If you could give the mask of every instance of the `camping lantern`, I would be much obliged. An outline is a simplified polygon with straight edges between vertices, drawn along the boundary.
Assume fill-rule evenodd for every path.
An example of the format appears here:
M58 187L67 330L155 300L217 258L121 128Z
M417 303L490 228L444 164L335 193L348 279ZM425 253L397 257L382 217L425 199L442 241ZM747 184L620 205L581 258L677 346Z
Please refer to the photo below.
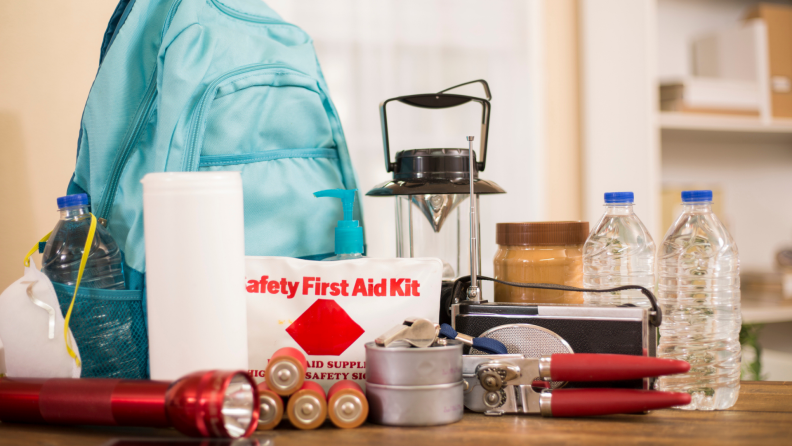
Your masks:
M465 218L457 207L471 195L470 181L473 180L473 194L478 208L479 195L506 192L494 182L480 178L478 173L485 169L486 161L491 96L488 85L485 80L476 80L452 87L437 93L410 95L388 99L380 104L380 109L386 170L393 173L393 179L378 185L368 192L367 196L380 196L395 197L396 241L396 252L398 257L435 257L443 260L443 297L450 297L450 287L454 280L468 270L470 253L475 252L475 269L481 270L480 246L470 246L471 236L463 227ZM391 162L386 107L393 100L412 106L429 109L444 109L458 106L471 102L479 103L482 107L481 130L479 145L479 160L473 148L473 137L468 137L468 148L424 148L405 150L396 153L395 162ZM479 83L484 87L486 99L476 97L445 93L450 90L473 83ZM471 225L475 230L475 244L480 244L478 217L477 212ZM445 320L444 313L450 303L442 302L441 307L441 320ZM468 157L472 152L473 160Z

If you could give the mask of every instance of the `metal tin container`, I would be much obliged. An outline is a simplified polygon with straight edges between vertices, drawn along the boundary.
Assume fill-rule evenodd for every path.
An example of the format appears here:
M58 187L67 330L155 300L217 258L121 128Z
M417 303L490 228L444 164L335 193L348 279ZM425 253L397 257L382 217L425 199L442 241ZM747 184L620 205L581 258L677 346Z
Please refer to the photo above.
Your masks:
M366 379L367 383L391 386L426 386L459 383L462 379L462 352L463 344L458 341L447 341L445 345L438 345L426 348L413 348L408 346L400 347L384 347L371 343L365 344L366 354Z
M382 347L372 343L366 344L366 394L369 405L369 420L375 423L396 426L429 426L453 423L461 419L464 411L464 404L462 372L462 343L458 341L448 341L440 345L424 348L414 348L407 346L396 346Z
M424 386L394 386L366 383L366 394L369 406L369 418L373 423L395 426L430 426L448 424L461 420L464 412L464 385L463 380L455 383Z

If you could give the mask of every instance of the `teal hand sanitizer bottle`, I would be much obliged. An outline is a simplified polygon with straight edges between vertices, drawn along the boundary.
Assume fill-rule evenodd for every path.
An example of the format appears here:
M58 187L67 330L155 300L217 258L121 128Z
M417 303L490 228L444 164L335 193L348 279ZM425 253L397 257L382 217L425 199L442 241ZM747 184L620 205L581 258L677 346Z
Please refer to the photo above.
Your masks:
M343 205L344 219L339 221L335 230L335 256L324 259L326 261L331 261L357 259L364 258L362 254L363 250L363 233L362 228L357 220L353 220L353 212L356 189L349 190L341 189L330 189L313 193L317 197L328 197L341 198Z

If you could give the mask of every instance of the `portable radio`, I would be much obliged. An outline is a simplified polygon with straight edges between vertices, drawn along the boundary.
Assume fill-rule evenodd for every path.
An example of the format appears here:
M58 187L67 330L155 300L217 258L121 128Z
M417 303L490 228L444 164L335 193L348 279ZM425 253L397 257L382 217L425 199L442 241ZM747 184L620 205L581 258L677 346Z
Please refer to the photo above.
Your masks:
M494 303L463 299L471 277L467 276L457 280L454 287L454 298L457 303L451 305L450 311L454 329L469 336L495 339L505 344L510 353L536 357L556 353L600 353L645 356L656 356L656 330L663 318L653 294L641 286L626 286L604 290L591 290L548 284L516 284L499 281L508 285L548 289L562 289L567 291L608 292L639 288L653 304L651 309L632 306L600 306L548 304ZM585 387L600 387L650 389L652 378L614 381L604 383L586 383ZM465 354L483 354L467 346ZM567 387L582 387L582 383L570 382ZM486 277L478 276L478 280L496 280Z

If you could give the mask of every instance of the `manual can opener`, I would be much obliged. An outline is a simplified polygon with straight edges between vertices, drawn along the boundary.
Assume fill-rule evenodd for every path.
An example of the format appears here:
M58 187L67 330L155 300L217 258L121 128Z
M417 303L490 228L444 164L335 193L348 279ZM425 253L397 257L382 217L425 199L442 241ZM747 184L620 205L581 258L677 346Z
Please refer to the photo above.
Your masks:
M470 410L491 415L501 415L505 413L538 413L543 416L564 417L633 413L688 404L691 395L684 393L629 389L582 389L534 390L548 385L550 381L575 381L580 382L628 380L682 373L690 370L690 365L684 361L638 356L610 354L555 354L538 358L528 358L518 354L504 355L467 355L463 357L463 378L466 382L464 404Z

